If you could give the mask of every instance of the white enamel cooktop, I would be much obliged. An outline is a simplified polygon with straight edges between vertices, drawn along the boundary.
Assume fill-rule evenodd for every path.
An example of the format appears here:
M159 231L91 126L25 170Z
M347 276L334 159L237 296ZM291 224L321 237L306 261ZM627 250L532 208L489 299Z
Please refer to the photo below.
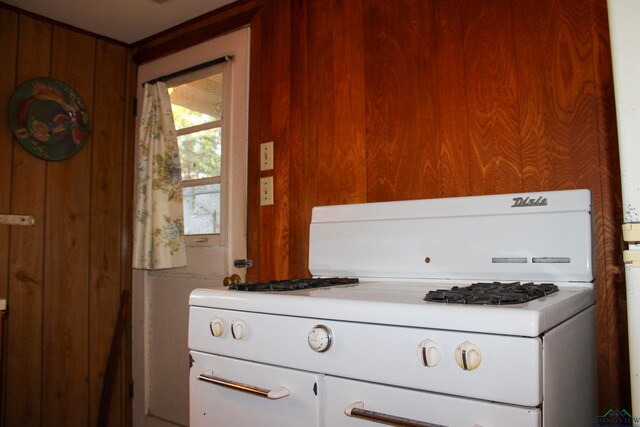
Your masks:
M429 290L449 288L455 285L465 286L471 283L458 281L444 282L402 282L361 280L360 284L294 291L268 293L239 291L198 289L191 294L190 305L298 317L338 320L391 325L490 333L503 335L538 336L568 318L592 305L596 299L592 283L554 283L560 288L558 292L526 303L500 306L449 304L426 302L422 299Z

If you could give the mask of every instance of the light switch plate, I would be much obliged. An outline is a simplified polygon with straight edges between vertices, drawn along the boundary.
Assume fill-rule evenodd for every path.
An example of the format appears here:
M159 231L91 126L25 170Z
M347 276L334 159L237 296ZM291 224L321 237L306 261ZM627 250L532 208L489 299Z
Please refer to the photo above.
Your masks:
M266 177L260 178L260 206L274 205L273 190L273 176Z
M260 170L262 171L273 170L274 166L273 149L273 141L260 144Z

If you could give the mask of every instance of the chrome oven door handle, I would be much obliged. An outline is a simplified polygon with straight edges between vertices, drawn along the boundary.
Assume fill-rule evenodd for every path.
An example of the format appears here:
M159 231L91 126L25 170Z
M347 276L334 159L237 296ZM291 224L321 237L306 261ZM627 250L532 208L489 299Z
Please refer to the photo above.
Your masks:
M280 399L290 395L290 393L288 389L282 386L269 390L258 387L237 382L213 376L213 371L208 371L196 375L196 379L228 388L247 393L255 395L272 400Z
M347 407L344 412L348 416L362 419L373 422L384 424L388 424L396 426L409 427L446 427L441 425L395 416L373 411L367 410L364 409L364 402L360 401L357 401Z

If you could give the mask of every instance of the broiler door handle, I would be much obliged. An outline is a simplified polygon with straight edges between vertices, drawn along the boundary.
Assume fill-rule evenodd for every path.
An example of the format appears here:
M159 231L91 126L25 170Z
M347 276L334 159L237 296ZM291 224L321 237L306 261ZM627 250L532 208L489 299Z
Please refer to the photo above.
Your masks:
M272 400L280 399L290 395L290 393L288 389L282 386L269 390L258 387L245 384L221 378L213 376L213 371L200 373L196 377L198 380L218 385L235 390L252 394Z
M400 417L372 411L364 409L364 401L357 401L347 407L344 412L349 416L383 424L390 424L395 426L410 427L447 427L442 425L424 422L416 420Z

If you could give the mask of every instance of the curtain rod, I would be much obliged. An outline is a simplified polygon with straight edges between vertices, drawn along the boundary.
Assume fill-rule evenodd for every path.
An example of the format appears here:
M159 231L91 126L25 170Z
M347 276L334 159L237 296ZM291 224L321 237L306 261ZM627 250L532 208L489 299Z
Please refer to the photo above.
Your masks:
M153 84L159 81L165 82L174 78L202 69L225 62L229 61L233 59L233 55L225 55L225 56L209 61L175 72L170 74L159 77L143 83L143 87L146 84Z

